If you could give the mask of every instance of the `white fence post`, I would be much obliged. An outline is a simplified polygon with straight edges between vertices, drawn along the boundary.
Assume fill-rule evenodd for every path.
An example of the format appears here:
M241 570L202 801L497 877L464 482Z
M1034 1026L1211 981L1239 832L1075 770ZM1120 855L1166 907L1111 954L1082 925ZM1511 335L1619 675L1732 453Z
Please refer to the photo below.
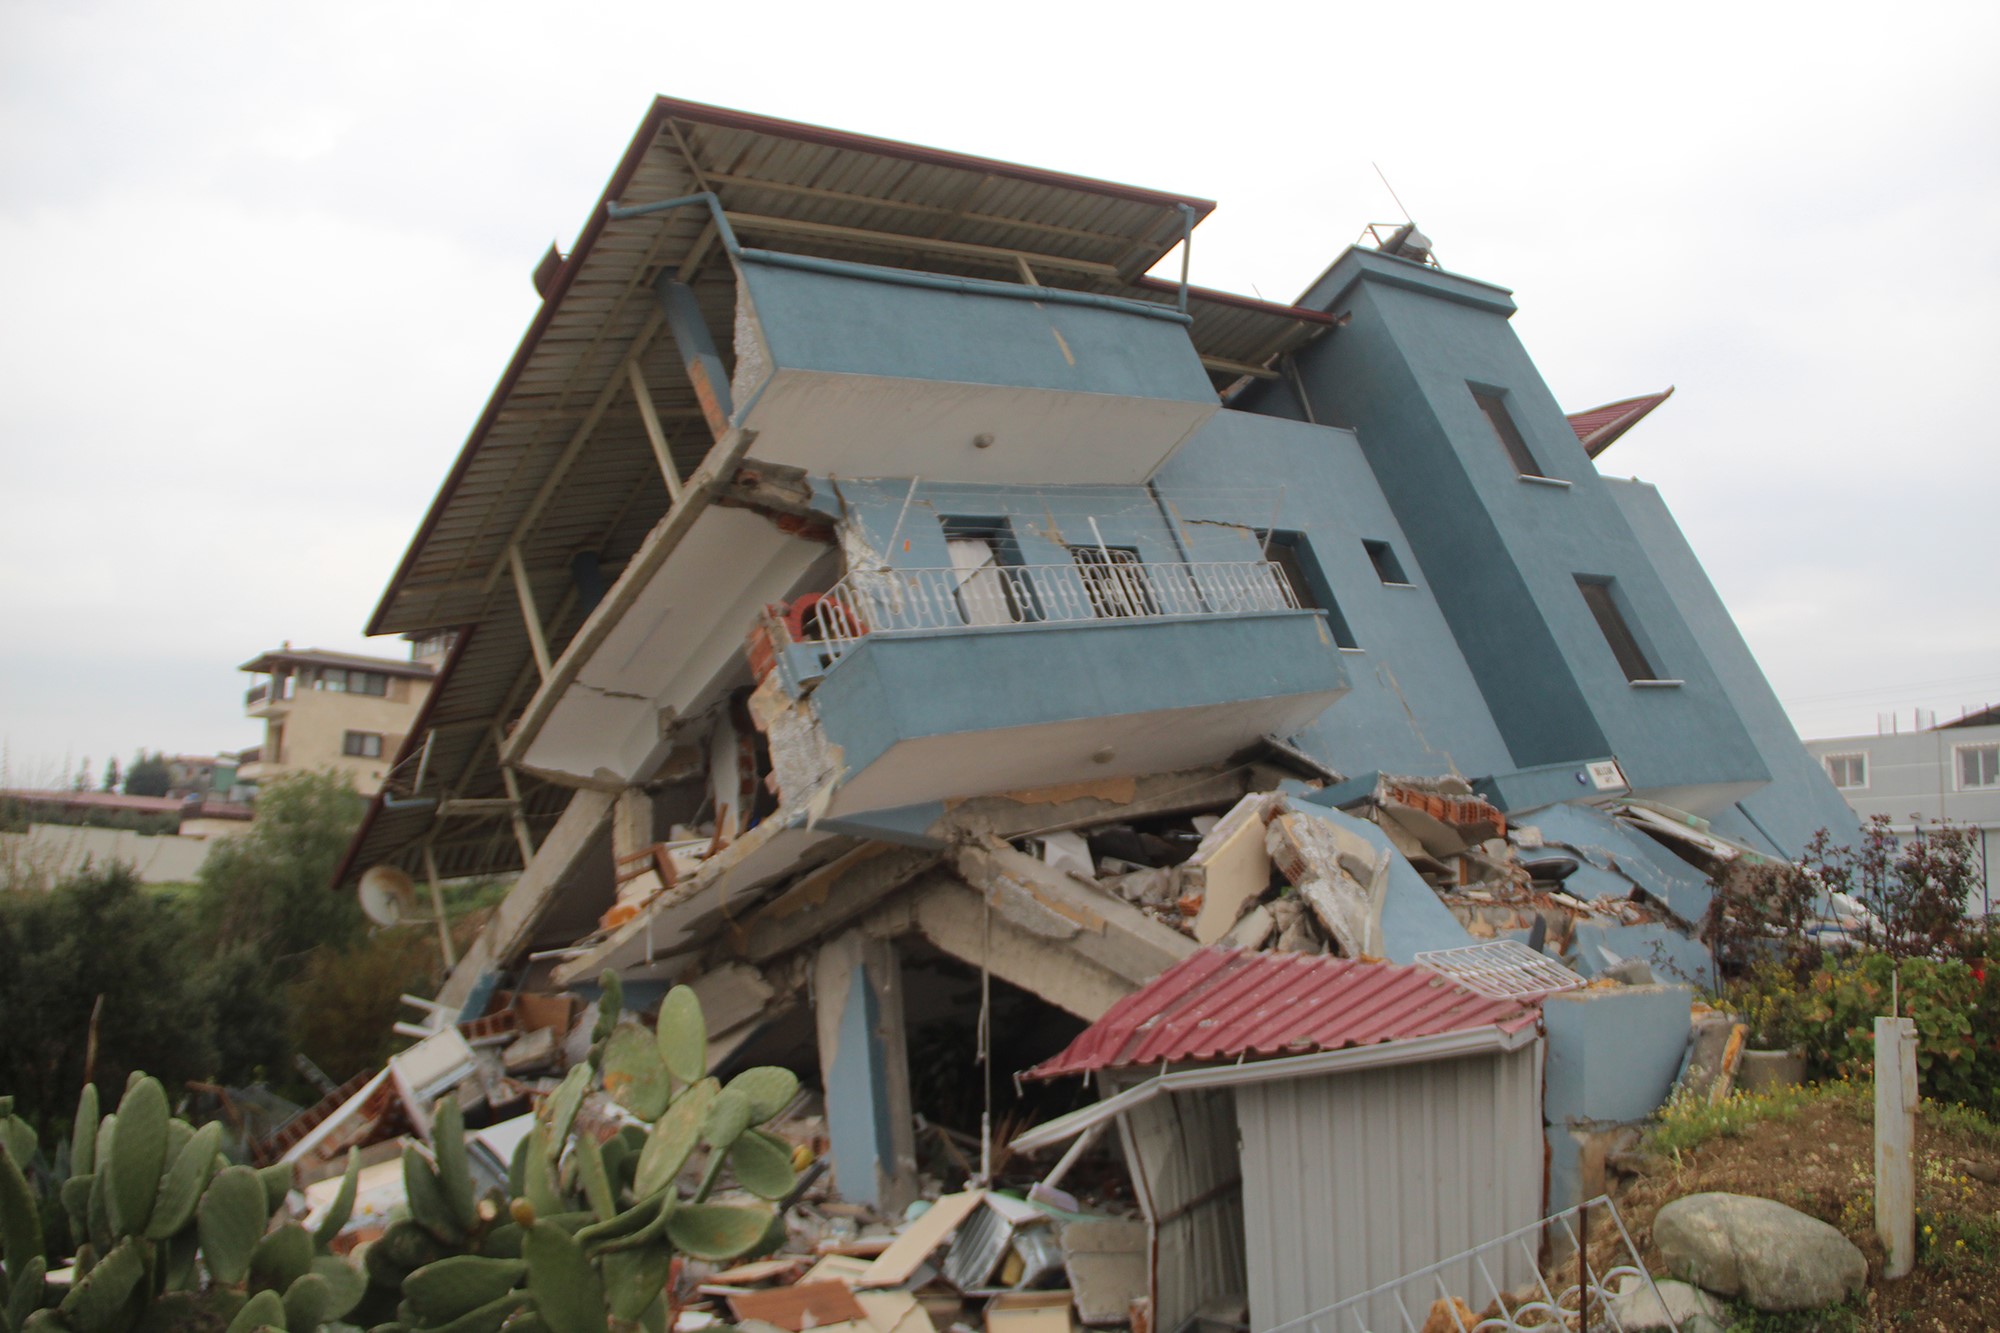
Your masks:
M1913 1018L1878 1017L1875 1021L1875 1121L1876 1227L1886 1253L1884 1276L1891 1279L1907 1276L1914 1267L1915 1241L1913 1146L1918 1097L1916 1028Z

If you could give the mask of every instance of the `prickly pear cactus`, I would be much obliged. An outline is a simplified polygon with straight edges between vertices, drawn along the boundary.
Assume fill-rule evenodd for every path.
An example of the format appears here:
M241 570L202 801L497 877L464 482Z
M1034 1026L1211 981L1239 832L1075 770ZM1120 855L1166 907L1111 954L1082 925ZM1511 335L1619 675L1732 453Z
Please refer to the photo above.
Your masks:
M172 1116L164 1089L156 1079L134 1074L115 1113L100 1117L96 1088L88 1085L80 1098L67 1154L67 1178L41 1155L34 1131L11 1113L11 1099L0 1098L0 1333L142 1333L196 1327L247 1333L268 1327L301 1331L338 1325L364 1295L365 1284L350 1264L315 1249L312 1238L290 1221L272 1227L291 1181L290 1166L259 1171L229 1164L220 1152L221 1126L194 1127ZM344 1224L353 1201L359 1154L351 1154L341 1195L320 1234L329 1240ZM75 1241L52 1254L44 1216ZM49 1269L68 1257L74 1264L67 1286L47 1281ZM48 1184L56 1206L45 1208L31 1180Z
M352 1317L382 1318L374 1333L449 1329L454 1333L615 1333L666 1328L665 1288L675 1253L722 1261L750 1253L773 1232L772 1208L711 1203L708 1196L728 1174L740 1188L767 1200L781 1198L795 1185L790 1146L757 1127L779 1114L797 1092L797 1077L777 1067L748 1070L723 1087L707 1075L706 1025L693 991L678 986L665 998L656 1032L620 1017L622 1002L614 974L607 974L591 1053L547 1099L509 1169L508 1197L477 1198L464 1159L464 1132L457 1106L447 1098L436 1116L434 1162L413 1151L404 1160L410 1214L365 1251L363 1265L372 1287ZM644 1123L601 1143L574 1128L585 1095L599 1087ZM685 1200L678 1186L683 1170L699 1163L700 1182Z

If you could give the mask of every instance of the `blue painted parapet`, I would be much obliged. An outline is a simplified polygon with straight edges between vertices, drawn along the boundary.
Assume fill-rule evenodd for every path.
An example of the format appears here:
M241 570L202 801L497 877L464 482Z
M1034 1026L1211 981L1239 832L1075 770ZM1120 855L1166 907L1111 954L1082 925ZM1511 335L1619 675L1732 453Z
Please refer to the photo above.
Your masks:
M738 255L739 295L736 323L735 424L758 432L758 457L833 476L918 476L987 483L1139 483L1147 479L1181 442L1219 410L1219 402L1187 332L1186 317L1167 306L1090 294L747 251Z

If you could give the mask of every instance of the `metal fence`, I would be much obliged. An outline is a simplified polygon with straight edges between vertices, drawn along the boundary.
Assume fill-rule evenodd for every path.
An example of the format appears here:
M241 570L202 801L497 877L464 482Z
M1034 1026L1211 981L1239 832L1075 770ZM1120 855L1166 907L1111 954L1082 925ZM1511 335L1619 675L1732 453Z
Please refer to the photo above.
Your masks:
M1297 609L1299 602L1279 566L1267 561L1142 563L1117 558L1125 553L1088 550L1073 564L983 565L976 568L908 568L852 571L821 596L803 619L805 634L821 644L830 664L870 633L944 630L1032 623L1227 615Z
M1677 1328L1612 1201L1601 1196L1485 1242L1470 1250L1272 1328L1266 1333L1410 1333L1441 1328L1457 1333L1622 1333L1628 1328ZM1600 1265L1589 1256L1591 1229L1605 1224L1612 1228L1611 1262ZM1524 1255L1534 1275L1532 1282L1509 1289L1495 1273ZM1621 1320L1621 1301L1649 1296L1655 1308L1646 1320L1629 1325ZM1542 1260L1543 1246L1565 1258L1553 1263Z

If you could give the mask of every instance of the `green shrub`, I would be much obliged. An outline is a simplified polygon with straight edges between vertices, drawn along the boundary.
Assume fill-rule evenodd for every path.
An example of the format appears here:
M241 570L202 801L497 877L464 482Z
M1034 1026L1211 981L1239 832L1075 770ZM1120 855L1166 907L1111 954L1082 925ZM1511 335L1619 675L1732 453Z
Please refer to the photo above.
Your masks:
M1920 1086L1929 1098L1961 1103L1990 1114L2000 1109L2000 970L1955 958L1895 957L1873 952L1830 958L1800 980L1782 963L1756 965L1726 990L1726 1001L1740 1010L1760 1041L1805 1054L1809 1077L1867 1079L1872 1073L1874 1019L1896 1010L1916 1022Z

